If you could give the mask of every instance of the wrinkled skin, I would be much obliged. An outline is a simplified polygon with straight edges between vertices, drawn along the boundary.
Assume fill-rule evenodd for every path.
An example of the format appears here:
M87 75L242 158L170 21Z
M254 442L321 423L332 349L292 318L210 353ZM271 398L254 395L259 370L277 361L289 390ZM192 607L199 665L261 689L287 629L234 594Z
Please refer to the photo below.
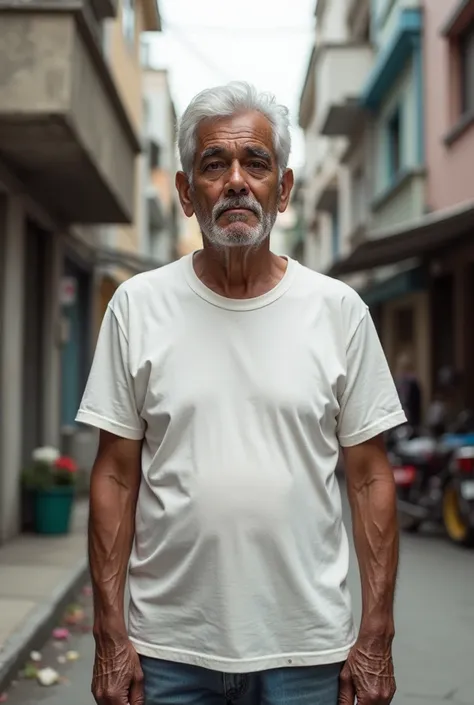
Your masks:
M96 639L96 650L92 686L92 693L98 705L144 705L143 674L138 655L127 636L119 638Z
M390 705L396 692L396 686L390 645L381 646L368 639L360 638L355 644L341 673L340 684L339 705L354 705L356 696L358 705Z

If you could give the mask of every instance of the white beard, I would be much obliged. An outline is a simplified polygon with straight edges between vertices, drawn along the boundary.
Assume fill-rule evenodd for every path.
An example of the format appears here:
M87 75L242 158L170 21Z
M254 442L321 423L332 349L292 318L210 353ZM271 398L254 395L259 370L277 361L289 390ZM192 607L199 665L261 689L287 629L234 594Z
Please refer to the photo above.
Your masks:
M217 248L242 247L257 248L269 237L277 216L277 207L271 213L264 213L259 203L248 197L241 198L241 207L253 207L259 220L257 224L252 226L247 225L248 215L237 213L228 215L229 224L224 228L217 223L222 204L218 203L214 208L211 217L205 216L196 208L196 216L203 234L210 243Z

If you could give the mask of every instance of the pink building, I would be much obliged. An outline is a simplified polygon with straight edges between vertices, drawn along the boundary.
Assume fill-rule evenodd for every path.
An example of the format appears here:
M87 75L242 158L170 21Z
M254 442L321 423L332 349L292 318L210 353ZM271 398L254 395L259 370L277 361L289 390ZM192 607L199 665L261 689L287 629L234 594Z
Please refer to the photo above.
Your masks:
M439 210L474 200L474 0L426 0L424 5L425 99L425 134L427 177L427 194L426 202L429 210Z

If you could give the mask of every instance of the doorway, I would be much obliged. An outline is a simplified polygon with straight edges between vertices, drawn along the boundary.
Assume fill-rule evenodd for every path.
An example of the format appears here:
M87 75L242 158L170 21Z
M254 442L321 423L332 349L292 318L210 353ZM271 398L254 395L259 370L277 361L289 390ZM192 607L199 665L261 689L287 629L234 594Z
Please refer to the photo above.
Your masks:
M38 226L32 221L28 220L26 224L25 243L25 270L24 315L23 381L23 463L28 462L34 449L42 444L43 429L42 424L44 396L46 392L44 388L44 348L44 330L46 295L45 289L46 265L46 260L49 250L49 234Z

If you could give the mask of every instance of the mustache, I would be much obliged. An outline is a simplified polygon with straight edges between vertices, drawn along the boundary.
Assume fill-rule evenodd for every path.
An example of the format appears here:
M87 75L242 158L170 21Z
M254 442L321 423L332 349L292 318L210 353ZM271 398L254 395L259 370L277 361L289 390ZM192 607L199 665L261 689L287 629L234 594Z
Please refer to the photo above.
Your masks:
M216 220L226 211L230 209L246 209L253 212L257 217L261 218L262 214L262 209L260 205L256 200L249 196L241 196L237 197L229 197L222 200L214 207L212 215L214 220Z

